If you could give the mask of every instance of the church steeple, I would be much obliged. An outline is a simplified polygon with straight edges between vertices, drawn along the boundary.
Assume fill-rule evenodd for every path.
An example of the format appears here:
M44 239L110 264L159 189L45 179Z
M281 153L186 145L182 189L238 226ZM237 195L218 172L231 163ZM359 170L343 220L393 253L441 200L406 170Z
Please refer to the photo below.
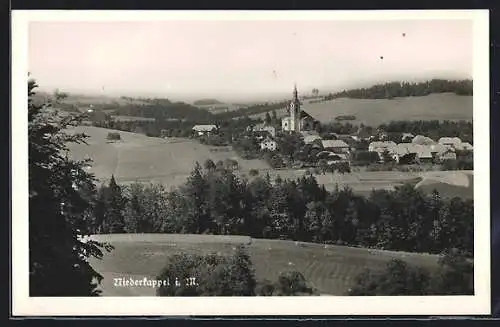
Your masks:
M291 101L297 102L298 100L298 95L297 86L295 82L294 86L293 95L293 100Z

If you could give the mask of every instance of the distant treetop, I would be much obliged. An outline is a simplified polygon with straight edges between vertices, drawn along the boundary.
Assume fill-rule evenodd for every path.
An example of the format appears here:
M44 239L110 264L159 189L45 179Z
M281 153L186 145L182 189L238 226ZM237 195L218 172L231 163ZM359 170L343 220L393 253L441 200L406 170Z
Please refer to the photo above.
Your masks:
M197 105L212 105L223 104L223 102L221 102L216 99L201 99L196 101L192 104Z
M417 83L413 82L390 82L383 84L377 84L367 88L360 88L348 90L330 94L324 97L325 101L331 100L337 98L375 99L391 99L397 97L424 96L435 93L454 93L458 95L473 95L473 80L456 80L434 79L429 81Z

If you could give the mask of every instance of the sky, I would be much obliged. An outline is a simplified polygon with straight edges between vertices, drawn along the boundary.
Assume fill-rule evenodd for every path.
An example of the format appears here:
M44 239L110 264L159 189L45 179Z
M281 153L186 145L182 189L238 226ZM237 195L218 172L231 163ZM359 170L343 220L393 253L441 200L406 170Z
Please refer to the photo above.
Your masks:
M322 93L358 86L368 86L374 83L396 80L418 81L433 78L472 78L472 63L473 41L472 20L421 20L387 20L369 21L335 20L215 21L117 21L101 22L51 21L29 22L29 69L31 76L37 80L41 90L52 91L57 88L63 91L77 93L138 96L143 95L163 96L175 99L194 98L242 99L254 96L290 93L295 82L300 92L307 93L317 87Z

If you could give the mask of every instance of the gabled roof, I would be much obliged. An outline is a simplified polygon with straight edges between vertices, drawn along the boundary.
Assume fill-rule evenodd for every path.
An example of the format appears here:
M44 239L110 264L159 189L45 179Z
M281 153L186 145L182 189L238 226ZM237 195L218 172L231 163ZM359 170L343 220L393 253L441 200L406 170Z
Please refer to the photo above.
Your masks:
M456 137L441 137L438 141L438 143L443 144L452 144L457 145L461 143L462 143L460 138Z
M396 148L397 146L397 144L395 142L391 141L374 141L369 144L369 147L378 148Z
M415 154L420 158L432 158L431 147L431 146L422 145L418 144L406 143L400 143L397 147L397 153L400 157L401 156L408 154Z
M416 144L425 145L431 145L436 143L435 141L428 137L421 135L417 135L412 139L412 143Z
M195 125L192 129L196 131L211 131L218 128L217 127L216 125Z
M302 110L300 112L300 119L309 118L315 120L311 115L306 112Z
M321 140L321 137L318 135L308 135L304 137L304 143L306 144L310 144L317 140Z
M341 140L322 140L322 144L324 148L348 148L349 146L348 144Z

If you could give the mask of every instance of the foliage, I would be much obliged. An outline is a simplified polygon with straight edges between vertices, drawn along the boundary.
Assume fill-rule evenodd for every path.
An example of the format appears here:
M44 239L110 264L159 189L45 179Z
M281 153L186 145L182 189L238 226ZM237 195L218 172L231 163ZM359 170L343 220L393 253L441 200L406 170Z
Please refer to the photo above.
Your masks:
M37 84L32 79L28 83L28 131L29 153L29 269L30 283L29 288L30 296L85 296L98 295L96 288L98 282L102 281L102 276L88 264L88 257L103 257L102 249L111 250L109 245L91 241L83 241L83 237L90 234L90 230L94 220L92 208L95 190L93 176L84 169L88 162L71 160L66 154L68 150L67 144L85 142L86 135L66 132L73 127L80 123L83 117L71 115L61 116L42 105L35 105L32 101Z
M434 79L429 81L417 83L403 82L393 82L374 85L368 88L363 88L353 89L336 93L332 93L324 97L325 100L331 100L337 98L375 99L381 99L398 97L421 96L425 96L434 93L443 93L452 92L458 95L473 95L473 84L472 80L462 80L454 81L439 79Z
M169 281L168 286L163 286L157 289L157 295L162 296L250 296L255 295L256 282L251 260L244 248L238 247L233 255L229 257L213 254L203 256L199 255L179 254L171 257L166 267L162 270L157 279Z
M306 241L334 243L401 251L438 253L450 247L460 248L469 258L473 253L473 201L458 198L446 199L434 194L427 195L414 188L414 184L407 184L392 191L376 190L367 198L353 194L349 188L339 189L328 192L318 184L314 176L310 175L293 180L284 180L278 177L272 182L269 176L255 176L250 182L237 176L221 162L204 169L197 165L185 185L178 189L168 192L156 185L132 186L123 191L126 203L124 211L125 231L146 232L232 234L271 238L282 238ZM134 218L139 212L145 221L139 221ZM103 215L96 213L97 218Z
M367 269L355 277L355 284L348 293L348 295L359 296L367 295L378 296L403 295L474 295L473 263L455 250L451 250L443 255L439 262L440 266L436 271L411 266L399 259L392 259L382 271L374 271Z
M107 140L121 140L121 137L120 133L116 132L109 132L107 135Z

